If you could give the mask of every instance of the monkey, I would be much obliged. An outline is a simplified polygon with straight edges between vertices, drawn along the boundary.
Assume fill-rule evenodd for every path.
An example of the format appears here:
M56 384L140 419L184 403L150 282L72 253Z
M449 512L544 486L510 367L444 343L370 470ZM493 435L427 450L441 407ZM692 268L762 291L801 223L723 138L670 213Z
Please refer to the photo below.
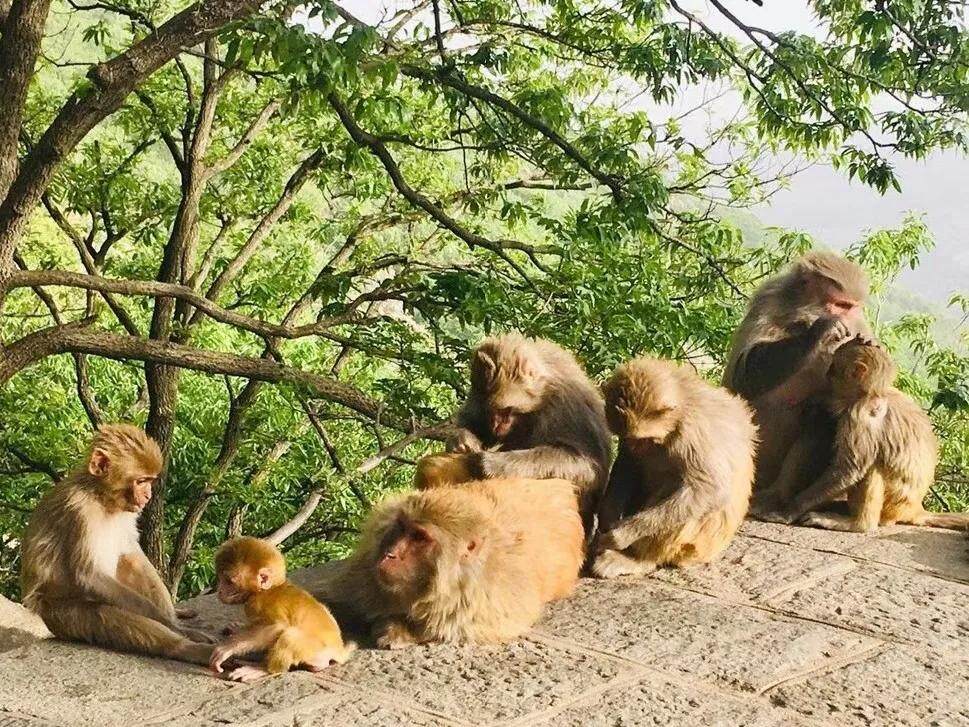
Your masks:
M843 343L859 334L870 339L872 335L862 309L868 293L868 279L862 267L832 252L814 250L794 261L786 270L764 283L754 294L745 317L732 340L722 382L727 389L744 397L753 407L761 439L758 449L753 514L765 503L788 500L792 493L775 491L783 467L787 472L782 481L796 492L808 486L830 460L835 423L817 400L827 386L826 372L833 352Z
M55 637L134 653L163 657L203 665L208 664L213 647L207 634L180 627L170 594L138 543L137 517L150 499L162 466L162 455L156 442L140 429L129 424L103 425L93 437L85 463L44 495L32 515L23 537L21 581L24 605L39 615Z
M249 537L238 537L224 543L215 554L218 599L224 603L235 605L244 604L248 625L234 632L229 640L214 647L209 666L218 673L222 673L224 661L236 655L268 650L265 668L246 664L238 666L226 673L226 678L236 681L250 682L270 674L288 672L294 665L318 672L334 663L344 663L357 646L352 641L344 644L339 626L328 609L307 592L287 580L285 559L278 549L267 541Z
M860 337L845 344L834 353L829 369L830 392L825 404L837 422L833 460L817 481L775 512L765 514L764 519L788 523L800 520L802 524L833 530L873 532L881 525L897 523L959 529L969 527L969 513L932 513L924 510L923 501L933 481L938 457L938 443L928 416L912 398L895 388L896 369L889 353ZM850 516L815 512L815 508L831 502L841 493L847 493Z
M574 588L584 557L584 536L574 483L559 479L520 479L474 481L457 487L439 487L393 496L375 507L363 527L361 538L341 578L318 594L323 600L347 607L366 622L378 647L403 648L413 644L437 642L496 643L518 639L540 616L545 603L567 596Z
M599 510L600 534L593 548L592 574L602 578L648 573L663 565L681 566L712 561L727 547L747 512L754 474L754 457L757 435L751 410L743 399L704 381L693 369L665 360L638 358L619 366L603 387L609 428L620 438L619 452Z
M471 385L469 398L456 415L458 430L446 447L451 454L433 456L419 462L415 482L418 488L455 484L470 480L500 478L559 478L572 481L579 487L579 502L586 529L590 531L599 495L609 474L610 442L601 396L573 356L558 345L543 339L532 339L515 333L485 339L474 351L471 363Z

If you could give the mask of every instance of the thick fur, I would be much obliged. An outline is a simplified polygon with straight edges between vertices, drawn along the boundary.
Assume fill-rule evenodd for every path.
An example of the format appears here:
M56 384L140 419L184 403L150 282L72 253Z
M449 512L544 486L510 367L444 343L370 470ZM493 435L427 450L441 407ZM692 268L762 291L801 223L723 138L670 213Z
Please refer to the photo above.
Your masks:
M832 394L828 405L837 419L834 460L818 481L796 498L780 519L792 520L847 491L851 517L810 512L804 518L804 523L837 530L873 531L880 525L898 523L962 529L969 526L969 513L936 514L925 511L922 503L933 481L938 457L938 443L929 418L916 401L893 386L895 370L888 353L880 348L851 343L836 352L831 368Z
M222 661L237 654L266 649L266 671L271 674L286 672L294 667L303 666L316 670L324 668L332 662L344 663L356 647L352 642L344 644L340 628L328 609L307 592L287 580L285 559L276 547L267 541L249 537L238 537L224 543L216 554L216 571L219 578L219 597L232 603L244 602L248 624L225 644L221 644L214 659L220 667ZM260 573L265 580L260 583Z
M527 478L559 478L572 481L578 487L580 506L588 528L607 477L611 452L601 396L573 355L550 341L526 338L518 334L485 339L477 348L472 359L470 396L456 417L465 439L477 443L479 451L463 457L473 475L486 479ZM518 424L503 438L496 437L489 422L489 412L508 408L520 413ZM421 483L430 486L434 483L425 477Z
M603 530L592 571L602 577L647 570L661 565L684 565L707 562L719 556L734 536L747 511L753 478L756 431L750 410L742 399L702 380L692 369L661 360L638 359L621 366L604 386L609 423L620 439L620 451L604 499L600 518ZM635 453L631 441L656 439L645 451Z
M361 539L343 578L321 597L352 608L373 626L379 645L394 647L426 642L505 642L519 637L539 618L544 603L567 595L574 587L583 558L583 532L573 484L563 480L512 479L471 482L458 488L436 488L392 497L376 507L365 524ZM381 581L376 570L384 549L386 535L402 519L427 529L436 538L436 550L419 583L403 589ZM473 540L478 546L469 554L465 546Z
M55 636L125 651L206 663L212 646L194 643L181 633L169 593L138 544L137 513L125 510L128 489L124 483L140 474L156 475L161 467L161 455L156 444L141 430L124 424L103 427L95 437L90 450L104 452L112 462L108 476L94 476L84 465L45 494L32 515L23 539L21 580L25 606L37 613Z
M865 272L856 264L834 253L819 250L809 252L792 263L786 270L765 282L752 297L745 317L733 337L723 376L723 385L732 391L741 391L746 357L756 345L782 341L808 329L825 314L819 301L811 297L807 283L814 276L831 281L849 297L861 303L867 298L868 282ZM759 490L769 488L774 484L792 447L798 446L806 455L799 461L789 463L800 473L818 459L822 460L818 473L830 459L830 441L834 425L816 410L811 398L823 392L826 362L821 362L814 376L799 372L797 385L800 401L787 401L781 386L751 399L761 439L758 450L756 486ZM800 488L812 481L809 470L794 487ZM871 334L863 320L857 333Z

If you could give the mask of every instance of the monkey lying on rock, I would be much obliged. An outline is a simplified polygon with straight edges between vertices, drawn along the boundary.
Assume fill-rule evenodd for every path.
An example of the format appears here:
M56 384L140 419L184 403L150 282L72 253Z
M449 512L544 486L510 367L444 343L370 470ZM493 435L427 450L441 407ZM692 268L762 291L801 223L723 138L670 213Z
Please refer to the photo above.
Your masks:
M816 482L788 502L777 502L757 516L769 521L789 523L799 520L807 525L836 530L873 531L880 525L898 523L949 528L969 527L969 513L933 513L925 511L922 503L933 481L938 457L938 445L929 417L913 399L894 387L896 369L887 351L860 338L845 344L834 353L828 374L831 390L825 405L837 421L833 461ZM851 516L812 512L846 492Z
M458 487L441 487L394 496L377 505L367 520L355 552L339 577L314 594L329 604L368 622L378 647L397 648L424 642L502 642L518 638L539 618L544 603L570 594L582 563L584 536L573 483L562 480L509 479L472 482Z

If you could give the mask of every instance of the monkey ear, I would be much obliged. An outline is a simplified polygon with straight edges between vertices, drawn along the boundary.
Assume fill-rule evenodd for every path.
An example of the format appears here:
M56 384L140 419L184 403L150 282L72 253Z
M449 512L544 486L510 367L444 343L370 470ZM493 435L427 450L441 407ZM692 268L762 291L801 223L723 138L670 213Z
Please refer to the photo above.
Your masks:
M865 377L869 370L868 366L865 362L861 361L857 361L854 365L852 373L855 379L861 379Z
M475 358L481 367L482 370L488 380L493 380L496 372L496 364L493 358L483 351L477 351L475 354Z
M257 573L256 577L258 586L262 590L268 590L272 585L272 573L270 568L261 568Z
M110 464L110 459L108 454L103 449L97 448L92 451L88 464L88 470L90 474L96 477L102 477L107 474Z
M462 556L466 558L473 556L476 551L478 551L479 543L476 539L472 539L466 542L464 555Z

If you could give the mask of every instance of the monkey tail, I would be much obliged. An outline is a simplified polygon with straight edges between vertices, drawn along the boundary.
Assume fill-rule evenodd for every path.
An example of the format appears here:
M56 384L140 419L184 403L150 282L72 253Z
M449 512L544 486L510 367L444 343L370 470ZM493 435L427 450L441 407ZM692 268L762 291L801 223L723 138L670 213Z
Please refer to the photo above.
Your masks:
M969 530L969 512L953 513L935 513L926 511L919 519L918 524L937 528L960 529Z

